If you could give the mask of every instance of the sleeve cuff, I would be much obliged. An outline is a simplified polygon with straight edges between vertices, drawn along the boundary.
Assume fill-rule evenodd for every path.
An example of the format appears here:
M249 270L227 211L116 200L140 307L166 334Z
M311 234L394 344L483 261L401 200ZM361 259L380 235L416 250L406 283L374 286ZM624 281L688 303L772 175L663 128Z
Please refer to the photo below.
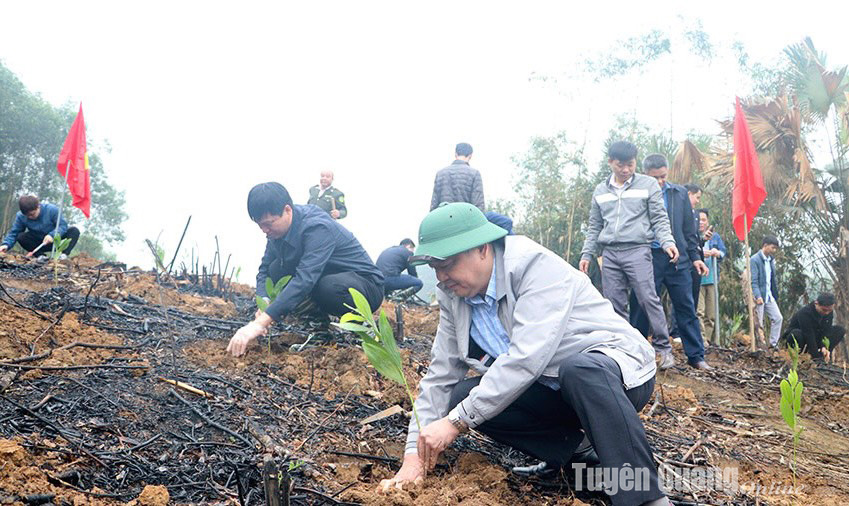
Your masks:
M485 421L481 415L474 408L470 399L466 398L454 408L459 415L459 418L470 428L474 428L481 424Z

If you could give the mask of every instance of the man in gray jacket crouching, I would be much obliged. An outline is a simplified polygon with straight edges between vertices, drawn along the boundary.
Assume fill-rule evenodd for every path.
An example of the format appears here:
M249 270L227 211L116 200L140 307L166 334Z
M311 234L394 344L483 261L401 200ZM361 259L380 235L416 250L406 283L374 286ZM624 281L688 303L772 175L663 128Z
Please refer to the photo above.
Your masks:
M420 225L419 244L411 264L427 263L437 271L440 319L427 374L421 381L415 406L422 426L420 433L415 418L410 423L403 464L394 478L381 482L384 489L423 479L427 469L433 468L439 455L462 432L472 428L545 462L537 469L559 469L568 463L586 436L595 449L606 476L636 478L629 483L604 483L615 505L667 504L638 412L648 402L654 386L656 369L652 346L622 318L585 277L557 255L524 236L507 236L507 231L490 223L475 206L465 203L444 204L428 214ZM481 375L465 378L471 368Z

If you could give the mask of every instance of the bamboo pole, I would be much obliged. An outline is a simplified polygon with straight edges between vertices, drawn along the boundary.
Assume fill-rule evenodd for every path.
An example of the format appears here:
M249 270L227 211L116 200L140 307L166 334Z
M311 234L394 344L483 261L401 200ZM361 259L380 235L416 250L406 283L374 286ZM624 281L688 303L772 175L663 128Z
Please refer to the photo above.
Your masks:
M753 294L751 290L751 271L750 250L748 238L748 224L745 212L743 216L744 234L745 266L745 279L746 285L744 289L746 292L746 297L748 309L749 323L749 334L751 341L751 351L757 351L757 343L755 334L754 317L754 305Z

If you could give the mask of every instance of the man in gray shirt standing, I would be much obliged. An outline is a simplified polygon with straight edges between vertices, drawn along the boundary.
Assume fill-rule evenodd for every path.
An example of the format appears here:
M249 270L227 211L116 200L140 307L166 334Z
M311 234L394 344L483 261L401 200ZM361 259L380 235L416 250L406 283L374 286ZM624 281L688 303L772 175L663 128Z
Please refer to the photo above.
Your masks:
M672 262L676 262L679 255L672 233L661 190L655 179L635 172L637 149L635 145L624 140L612 143L608 150L608 163L612 171L611 178L597 186L593 194L591 211L579 267L582 272L588 273L590 259L602 250L602 293L612 304L615 311L627 320L628 289L633 290L639 304L648 317L654 347L660 356L660 369L668 369L674 365L666 319L655 286L650 245L656 238Z
M455 149L455 159L453 163L438 172L435 179L430 210L435 210L442 202L465 202L473 204L483 212L486 212L482 180L479 171L469 166L473 151L472 146L467 143L458 143Z

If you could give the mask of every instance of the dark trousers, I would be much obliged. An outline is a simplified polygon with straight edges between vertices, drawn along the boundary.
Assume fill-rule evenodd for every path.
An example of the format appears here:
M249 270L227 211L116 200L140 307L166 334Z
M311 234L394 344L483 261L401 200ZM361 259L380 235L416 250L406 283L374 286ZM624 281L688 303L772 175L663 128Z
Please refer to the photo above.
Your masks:
M654 377L639 387L624 390L620 369L614 360L599 352L589 352L568 357L559 368L561 390L554 390L537 382L533 384L502 412L475 428L493 439L553 465L565 465L586 434L598 454L602 467L621 469L627 463L634 469L648 469L649 490L621 490L611 497L615 505L639 505L663 496L642 422L637 414L649 400L655 383ZM475 377L462 380L452 390L450 404L451 409L465 399L481 378Z
M32 230L28 230L18 236L17 241L23 249L29 252L33 251L42 244L46 234ZM69 244L62 253L69 255L75 246L79 238L80 232L76 227L72 226L67 229L65 234L62 238L70 238L71 240ZM34 254L40 256L50 254L52 247L48 244Z
M351 311L347 306L354 306L353 300L348 289L353 288L363 294L373 311L377 311L382 303L383 299L383 283L370 277L362 276L354 272L343 272L339 273L328 274L319 278L309 296L322 312L336 316L340 316ZM271 263L269 267L269 276L275 284L283 276L293 274L292 272L285 272L279 260Z
M694 307L698 308L700 296L701 278L703 277L693 268L691 268L692 285L693 303ZM677 321L675 319L674 310L669 313L669 320L670 336L679 337L680 333L678 329Z
M665 286L669 294L669 299L673 307L677 326L688 361L691 365L704 360L704 345L692 295L692 267L681 265L676 268L676 264L669 262L669 257L659 248L652 248L655 290L660 293L661 287ZM648 335L649 327L648 320L632 293L631 302L630 323L644 335Z
M397 276L386 276L384 279L384 290L387 294L393 291L406 289L411 287L415 287L417 292L423 287L423 283L419 278L406 274L401 274Z
M813 333L804 334L800 329L794 328L788 329L784 336L785 343L789 344L792 338L796 341L801 351L807 351L813 359L822 359L823 357L820 350L823 346L823 337L829 338L829 352L833 351L838 344L843 341L845 334L845 329L841 326L832 326L826 331L824 336L818 336Z

